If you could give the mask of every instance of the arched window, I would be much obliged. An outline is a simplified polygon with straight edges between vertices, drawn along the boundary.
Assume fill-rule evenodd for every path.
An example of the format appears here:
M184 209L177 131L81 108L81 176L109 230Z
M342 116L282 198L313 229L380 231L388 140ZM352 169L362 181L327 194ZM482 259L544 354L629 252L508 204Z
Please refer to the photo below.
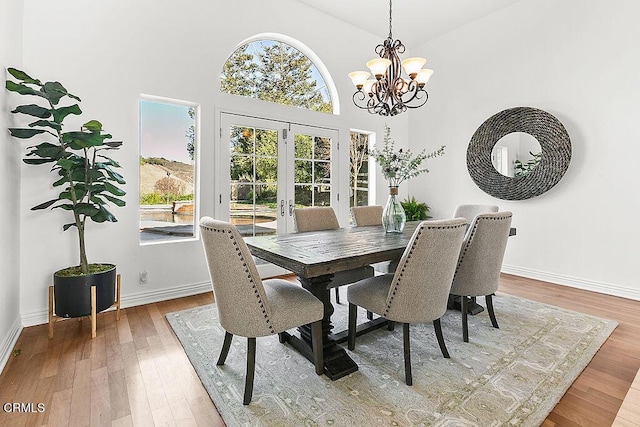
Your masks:
M293 106L326 113L337 113L337 107L331 95L337 93L324 66L318 58L310 59L311 55L303 53L298 47L305 48L302 44L292 39L277 35L278 39L286 39L286 42L269 37L274 35L257 35L243 42L232 54L225 63L221 73L220 88L222 92Z

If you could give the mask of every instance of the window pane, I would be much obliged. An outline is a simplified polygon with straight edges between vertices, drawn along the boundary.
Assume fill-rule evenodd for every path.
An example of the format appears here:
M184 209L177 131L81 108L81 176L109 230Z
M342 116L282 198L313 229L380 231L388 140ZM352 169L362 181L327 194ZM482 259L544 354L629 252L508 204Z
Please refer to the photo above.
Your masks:
M314 162L314 184L330 184L330 179L331 163L329 162Z
M313 162L311 161L299 160L295 160L294 165L295 163L294 177L295 183L312 183L312 166Z
M220 88L221 92L247 97L255 98L280 104L289 105L325 113L332 113L333 109L326 83L318 69L308 57L297 49L285 43L278 41L265 39L252 42L242 46L232 53L225 63L221 73Z
M270 130L256 129L256 155L273 156L277 156L277 131Z
M295 159L307 159L312 160L313 150L313 140L311 136L299 134L295 134Z
M277 179L277 168L278 166L276 157L271 157L267 158L256 158L256 182L275 182Z
M351 132L350 139L350 206L364 206L368 205L369 180L368 165L368 155L369 135L364 133L355 132Z
M255 132L253 128L247 128L234 126L231 128L230 147L230 154L241 153L253 153L253 149Z
M277 186L273 184L256 185L255 216L255 235L275 234L277 230L277 210L278 206L277 201Z
M236 139L237 143L232 142L231 146L235 149L235 155L231 154L230 163L231 199L229 215L232 223L237 225L242 235L249 236L260 234L269 234L276 231L277 187L278 172L277 143L277 131L265 129L235 127L231 126L231 138Z
M193 104L141 99L140 104L140 242L181 239L194 236L195 189L195 175L194 171L196 147L196 106Z
M253 203L253 184L243 184L235 182L236 183L232 182L230 186L230 192L231 210L244 210L249 209L242 205Z
M311 185L295 185L295 207L308 207L313 206L313 202L311 189Z
M232 156L230 162L230 175L232 181L249 182L254 182L254 157L250 156L244 156L238 155L236 156Z
M329 138L315 137L314 154L314 160L329 160L331 155L331 141Z
M314 206L330 206L331 200L330 201L331 187L328 185L322 185L318 186L314 186Z

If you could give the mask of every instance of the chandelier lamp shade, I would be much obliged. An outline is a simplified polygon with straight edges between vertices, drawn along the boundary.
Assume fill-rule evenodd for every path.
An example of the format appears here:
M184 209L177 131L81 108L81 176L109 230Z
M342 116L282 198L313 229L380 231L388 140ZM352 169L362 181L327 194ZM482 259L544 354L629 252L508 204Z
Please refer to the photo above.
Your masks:
M401 61L399 55L405 53L405 47L400 40L394 40L392 36L392 1L389 0L389 36L383 43L376 46L375 51L379 57L368 61L366 65L370 71L355 71L348 74L357 90L352 98L355 105L362 109L366 109L370 113L385 116L394 116L410 109L421 107L428 101L428 94L424 88L427 82L433 73L433 70L421 68L426 64L426 59L418 57L407 58ZM401 74L403 68L406 76Z

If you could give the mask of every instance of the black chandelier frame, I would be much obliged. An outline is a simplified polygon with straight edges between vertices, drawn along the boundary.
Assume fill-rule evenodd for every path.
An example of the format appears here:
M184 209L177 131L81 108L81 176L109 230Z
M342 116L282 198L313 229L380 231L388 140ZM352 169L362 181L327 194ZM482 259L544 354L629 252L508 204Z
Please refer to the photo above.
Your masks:
M405 45L399 40L394 40L392 36L392 4L390 0L389 11L389 36L384 42L376 46L375 51L381 58L388 59L391 63L384 75L376 75L376 82L371 86L371 90L368 94L359 85L352 97L354 104L361 109L366 109L370 113L385 116L394 116L411 109L419 108L427 103L429 95L424 88L425 84L415 80L416 75L411 75L408 81L401 77L401 63L399 55L405 53Z

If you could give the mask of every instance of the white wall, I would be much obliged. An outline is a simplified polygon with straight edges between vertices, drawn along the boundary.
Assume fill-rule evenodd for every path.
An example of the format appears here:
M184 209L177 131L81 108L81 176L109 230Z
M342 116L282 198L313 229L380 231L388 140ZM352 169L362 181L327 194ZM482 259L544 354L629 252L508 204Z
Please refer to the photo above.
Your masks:
M0 283L0 372L4 366L22 327L19 310L20 296L19 251L20 246L19 235L20 213L20 147L18 142L10 136L6 129L13 124L13 116L10 112L13 108L11 102L16 99L5 90L6 67L20 67L22 58L22 22L23 0L9 0L0 3L0 67L2 87L0 91L0 200L2 204L0 211L0 272L2 272L2 283Z
M637 22L640 11L640 2L633 0L606 2L594 0L524 0L494 14L454 31L415 49L412 53L425 55L436 71L430 83L430 109L410 116L411 148L418 149L425 141L447 144L447 153L443 161L430 161L431 173L412 180L409 191L432 206L434 216L450 216L457 204L471 202L497 204L503 209L513 211L518 234L509 240L504 271L640 300L640 284L637 271L639 231L637 214L640 210L640 195L637 160L640 156L640 80L637 75L640 64L640 27ZM466 149L473 132L490 116L504 109L516 106L530 106L545 110L557 117L567 129L572 141L572 161L563 179L545 195L523 201L503 201L485 194L473 183L466 169Z
M140 247L138 240L138 101L141 93L195 102L201 104L201 162L200 173L201 215L214 215L215 173L214 145L217 140L218 111L248 111L263 116L301 121L316 120L321 124L339 129L341 140L347 142L350 128L374 131L381 136L385 120L356 109L351 103L352 85L346 74L373 57L375 45L383 40L347 25L315 10L290 0L246 1L197 1L189 2L108 0L97 2L78 0L26 0L24 23L24 70L43 80L58 80L82 98L83 120L97 118L124 146L114 156L122 165L127 184L126 209L113 208L119 223L102 226L88 224L88 256L92 262L115 262L122 277L123 304L130 305L211 289L200 240ZM239 42L251 36L266 32L281 33L297 39L312 49L325 64L335 80L341 99L341 114L333 117L259 102L247 106L245 101L219 94L219 76L223 63ZM21 312L26 325L45 321L46 291L53 271L77 262L75 235L62 231L66 212L30 212L29 208L46 199L52 191L47 169L24 165L22 169L22 188L21 273L22 293ZM401 147L408 144L408 118L400 117L387 121L393 128L393 135ZM149 285L138 285L138 272L148 270ZM348 168L341 167L338 172L347 180ZM382 201L387 200L383 184L379 196ZM341 216L344 220L349 209L342 207ZM341 153L342 162L348 154L345 148ZM345 40L349 41L349 47L341 48Z

